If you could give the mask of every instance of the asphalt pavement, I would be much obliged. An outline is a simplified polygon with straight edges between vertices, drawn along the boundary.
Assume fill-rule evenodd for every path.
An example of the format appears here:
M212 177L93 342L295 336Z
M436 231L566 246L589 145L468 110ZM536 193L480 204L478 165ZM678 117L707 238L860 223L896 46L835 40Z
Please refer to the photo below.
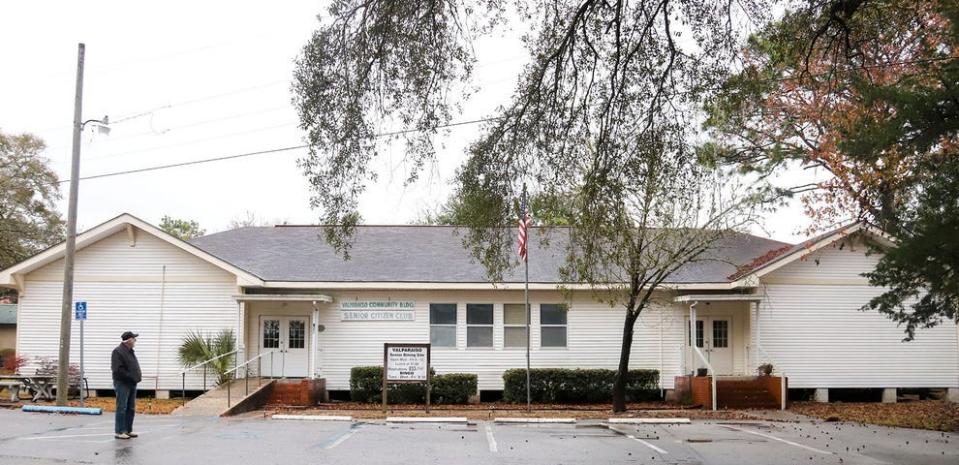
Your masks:
M552 464L720 464L739 465L762 464L959 464L959 434L843 423L699 421L681 425L609 425L602 421L582 421L575 424L505 424L481 421L464 424L397 424L380 421L302 421L249 417L228 419L139 415L135 427L141 437L129 440L113 439L112 416L68 416L0 410L0 464L144 464L206 465L219 463L242 464Z

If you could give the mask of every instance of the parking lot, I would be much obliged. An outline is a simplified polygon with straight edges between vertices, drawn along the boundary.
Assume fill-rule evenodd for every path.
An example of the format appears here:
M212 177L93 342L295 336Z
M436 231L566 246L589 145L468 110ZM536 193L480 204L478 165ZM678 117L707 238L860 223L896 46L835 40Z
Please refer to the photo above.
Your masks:
M574 424L533 425L472 422L465 424L400 424L377 421L364 422L276 420L250 417L229 419L140 416L136 424L141 438L123 441L113 439L111 416L66 416L0 411L0 464L80 463L157 464L183 465L221 463L282 464L313 463L335 464L440 463L473 464L511 463L534 464L659 463L680 464L872 464L889 463L954 464L959 462L959 434L836 423L719 422L698 420L686 425L608 425L602 421L585 421Z

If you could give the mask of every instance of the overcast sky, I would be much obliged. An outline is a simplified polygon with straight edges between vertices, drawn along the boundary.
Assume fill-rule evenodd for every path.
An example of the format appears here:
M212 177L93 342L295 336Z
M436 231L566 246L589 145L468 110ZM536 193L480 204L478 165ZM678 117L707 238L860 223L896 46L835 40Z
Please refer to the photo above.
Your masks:
M159 3L120 1L37 1L4 3L0 7L0 47L4 64L0 79L0 129L8 133L33 132L48 145L46 155L61 178L68 179L77 43L87 44L83 111L85 120L109 115L115 123L106 137L89 126L83 137L81 176L85 176L304 144L289 94L294 58L312 33L325 2L168 1ZM252 212L260 219L316 224L318 213L310 209L308 184L295 163L306 151L295 150L230 160L80 182L79 221L81 231L126 211L155 224L165 215L198 220L209 232L225 229L231 220ZM382 176L363 198L360 212L367 224L405 224L447 198L452 174L464 157L464 148L477 134L477 124L453 128L443 142L437 166L415 186L403 187L402 145L397 143L377 165ZM478 43L479 63L474 77L480 92L467 102L457 122L485 117L508 99L518 72L528 57L514 37L500 37ZM791 242L802 240L801 230L809 223L796 202L767 218L765 226L756 233Z

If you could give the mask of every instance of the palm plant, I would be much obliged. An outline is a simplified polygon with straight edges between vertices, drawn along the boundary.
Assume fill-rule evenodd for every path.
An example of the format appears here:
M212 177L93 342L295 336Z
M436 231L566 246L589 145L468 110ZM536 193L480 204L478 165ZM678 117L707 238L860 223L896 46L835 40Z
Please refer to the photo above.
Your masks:
M211 371L217 375L217 383L221 384L228 381L231 375L227 373L232 367L234 362L234 357L228 356L222 356L233 352L236 348L236 340L232 329L222 329L215 335L206 335L198 331L190 331L184 338L178 350L180 361L184 367L192 366L222 355L207 365Z

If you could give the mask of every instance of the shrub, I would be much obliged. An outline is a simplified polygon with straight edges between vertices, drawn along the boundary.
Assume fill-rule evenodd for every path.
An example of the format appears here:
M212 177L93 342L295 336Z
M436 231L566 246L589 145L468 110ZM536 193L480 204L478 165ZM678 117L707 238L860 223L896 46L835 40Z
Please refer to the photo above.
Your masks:
M457 404L467 403L470 397L474 395L478 392L478 378L476 374L458 373L452 373L448 374L444 374L433 377L431 381L431 401L436 403Z
M0 370L10 373L17 373L22 366L27 362L26 358L17 355L15 349L4 349L0 351Z
M59 366L58 359L49 357L40 357L36 359L37 367L35 375L52 376L57 377L59 373ZM78 393L81 388L81 378L79 365L75 363L70 363L67 370L68 376L69 393Z
M466 403L470 397L477 392L477 378L476 374L455 373L440 375L435 375L435 370L431 367L432 388L431 395L431 403ZM382 402L382 366L363 366L351 368L350 385L350 396L352 401L377 403ZM426 387L425 383L406 383L389 385L388 402L397 404L412 403L425 403Z
M216 359L204 366L217 376L217 383L222 384L228 381L233 375L226 373L233 368L235 356L223 356L232 352L236 349L236 339L232 329L222 329L215 335L205 335L198 331L190 331L184 338L178 349L179 360L184 367L189 367L216 358Z
M530 370L530 393L532 401L544 403L588 403L611 402L612 392L616 371L608 369L577 369L539 368ZM626 388L627 400L636 401L655 399L659 396L658 388L659 374L657 370L629 370ZM526 401L526 369L511 369L504 372L504 401L517 403Z
M351 400L359 402L382 402L380 394L382 390L382 367L370 366L363 366L361 367L352 367L350 377L350 394Z

